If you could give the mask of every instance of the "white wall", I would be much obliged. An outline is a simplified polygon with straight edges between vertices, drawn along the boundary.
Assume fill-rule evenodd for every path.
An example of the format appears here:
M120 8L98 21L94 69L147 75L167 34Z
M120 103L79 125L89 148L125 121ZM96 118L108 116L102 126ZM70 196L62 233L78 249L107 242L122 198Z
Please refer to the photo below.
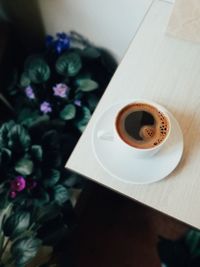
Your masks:
M48 33L54 33L58 31L63 31L74 30L83 34L96 44L110 49L119 60L122 57L126 50L130 41L134 35L145 13L153 0L74 0L39 0L40 9L44 22L45 28Z
M0 0L4 5L5 10L9 18L14 22L15 26L27 43L33 41L34 35L37 39L37 33L43 24L46 33L55 34L56 32L74 30L84 35L97 45L110 49L119 60L121 59L146 12L152 1L153 0L13 0Z

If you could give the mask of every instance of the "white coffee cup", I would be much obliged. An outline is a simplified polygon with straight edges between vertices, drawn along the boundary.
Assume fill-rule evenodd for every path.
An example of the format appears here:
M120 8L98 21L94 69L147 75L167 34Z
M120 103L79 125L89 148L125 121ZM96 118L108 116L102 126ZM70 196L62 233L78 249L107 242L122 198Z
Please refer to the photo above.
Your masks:
M133 156L137 158L147 158L152 156L160 150L169 138L171 133L171 124L170 120L169 113L165 108L158 104L152 101L146 100L139 100L141 99L137 100L131 101L124 106L117 112L115 117L113 121L112 122L112 129L113 130L109 131L106 129L100 129L97 134L100 139L111 142L115 142L116 150L124 155L129 156ZM146 104L151 106L162 113L165 117L167 119L168 125L168 130L166 135L164 139L158 144L154 146L147 148L141 148L135 147L132 145L130 145L126 142L122 138L119 133L116 126L116 120L120 112L127 106L133 105L134 104ZM115 151L112 152L115 153Z

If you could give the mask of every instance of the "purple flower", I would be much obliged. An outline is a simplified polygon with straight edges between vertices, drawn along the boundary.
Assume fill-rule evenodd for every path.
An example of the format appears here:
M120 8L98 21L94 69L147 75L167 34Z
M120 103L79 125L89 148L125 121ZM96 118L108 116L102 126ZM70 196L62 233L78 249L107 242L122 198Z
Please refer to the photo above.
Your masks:
M49 35L47 35L45 39L45 41L46 47L50 47L53 43L54 40L53 36Z
M23 190L23 188L24 190L26 186L26 182L24 178L25 177L19 176L18 176L12 181L11 182L11 191L15 192L15 191L19 192Z
M35 95L32 87L30 86L29 86L25 88L25 92L26 96L30 99L35 99Z
M57 33L56 36L57 36L57 40L54 42L55 50L58 52L56 53L60 53L62 52L70 47L70 38L67 34L63 33Z
M40 111L44 113L45 114L52 112L52 109L50 103L46 101L44 101L40 106Z
M64 39L69 38L66 33L62 32L60 33L56 33L57 38L60 40L66 40Z
M32 189L33 189L37 186L37 182L31 178L27 178L27 188L31 190Z
M47 48L51 47L59 54L70 47L70 38L67 34L63 33L57 33L56 35L57 39L55 40L52 35L47 35L46 38L45 43Z
M77 106L81 107L82 105L81 100L78 100L78 99L74 101L74 104Z
M17 194L16 193L15 191L11 191L9 194L9 195L13 200L15 198Z
M57 85L53 87L54 95L56 96L58 96L62 98L68 97L67 96L69 92L69 87L67 85L60 83L59 84L55 84Z

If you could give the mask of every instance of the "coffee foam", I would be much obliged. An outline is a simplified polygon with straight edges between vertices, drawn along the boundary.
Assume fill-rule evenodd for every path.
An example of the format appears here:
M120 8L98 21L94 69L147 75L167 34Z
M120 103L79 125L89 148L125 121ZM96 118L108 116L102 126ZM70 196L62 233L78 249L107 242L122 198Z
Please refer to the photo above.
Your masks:
M122 140L133 147L145 149L146 148L152 148L160 144L166 138L167 134L169 131L169 122L165 115L160 111L156 108L148 104L144 103L133 103L123 108L119 113L116 120L116 126L118 133ZM141 138L141 140L137 140L127 133L126 129L125 128L125 122L127 117L131 114L138 111L143 111L148 113L152 115L154 119L154 124L152 125L145 125L140 128L139 135Z

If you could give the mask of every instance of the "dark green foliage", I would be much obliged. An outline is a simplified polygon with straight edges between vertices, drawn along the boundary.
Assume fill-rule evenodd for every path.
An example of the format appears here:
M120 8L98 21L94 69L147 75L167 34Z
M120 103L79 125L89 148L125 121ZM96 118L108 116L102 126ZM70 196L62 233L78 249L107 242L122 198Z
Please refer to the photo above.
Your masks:
M26 158L23 158L18 161L16 163L14 168L17 173L22 175L25 176L32 174L34 166L32 161L31 160Z
M29 58L28 58L25 63L25 69L26 77L28 77L32 83L38 84L41 83L46 82L50 77L50 69L44 58L43 58L39 56L33 56ZM26 79L26 83L28 83L27 81ZM22 77L21 80L22 82ZM24 78L23 81L24 83Z
M53 169L51 170L50 171L48 175L47 173L47 176L44 180L44 185L47 187L52 187L56 184L57 184L60 179L60 177L61 175L59 170Z
M91 111L93 111L96 107L98 103L98 101L99 101L97 96L94 94L90 94L87 99L88 105Z
M51 130L46 132L45 132L43 136L42 137L42 144L44 151L45 154L45 150L55 149L55 150L60 148L59 140L59 136L56 130Z
M94 90L98 88L98 84L97 82L90 79L84 78L86 79L79 79L76 81L78 86L78 89L77 90L85 92L89 92Z
M42 207L48 204L49 204L50 200L50 198L49 193L45 190L41 188L39 189L37 189L37 193L35 195L35 199L33 201L33 205L37 207Z
M0 127L0 146L1 150L3 148L8 147L9 137L8 139L8 134L9 132L15 124L14 121L10 121L5 123Z
M10 150L7 148L2 148L1 153L1 161L7 166L9 164L11 160L12 154L11 150Z
M60 118L64 120L71 120L75 118L76 112L76 108L73 104L69 104L67 105L62 109L64 110L61 110L60 114Z
M43 224L52 220L56 218L61 212L60 206L57 203L53 202L52 203L45 205L44 205L37 210L35 219L39 224Z
M33 237L25 237L23 238L17 239L12 245L11 249L12 257L14 258L16 266L23 266L29 262L32 258L34 258L37 253L38 250L41 245L41 241L40 240Z
M61 54L55 55L54 47L39 55L29 56L24 65L24 68L18 82L13 89L16 93L13 99L14 106L17 113L17 118L19 122L29 128L37 128L41 131L44 126L51 128L59 128L63 119L62 131L68 133L69 131L73 134L74 128L78 129L81 133L84 129L90 117L89 112L92 113L112 76L117 64L107 51L95 47L78 34L72 33L70 37L73 39L72 46L68 49L64 50ZM57 84L62 84L69 87L65 97L56 95L53 89ZM51 106L52 110L46 114L42 114L40 107L44 101L48 102ZM35 98L31 99L26 95L25 90L28 85L32 88ZM77 99L81 104L74 103Z
M158 244L158 252L162 262L166 264L167 267L199 267L200 265L200 231L191 229L181 238L177 240L169 240L162 237L160 240Z
M43 52L32 56L28 56L24 64L19 64L9 76L8 88L7 93L15 112L15 121L10 121L2 124L0 128L0 208L3 215L0 219L0 225L2 229L0 244L0 252L9 248L8 259L5 267L9 264L18 267L24 267L36 254L43 240L43 244L55 246L70 230L75 224L76 218L70 198L71 188L82 186L81 177L65 170L65 164L83 130L84 130L116 67L114 61L110 62L109 53L92 45L81 36L72 32L70 36L73 45L69 48L69 43L63 43L63 38L68 38L63 34L58 35L58 40L54 42ZM23 180L23 186L14 184ZM50 108L43 109L44 102ZM2 267L4 263L0 257L0 263ZM6 244L2 239L6 235Z
M96 59L100 57L101 57L101 53L100 52L97 48L88 46L88 48L87 46L84 50L83 48L82 55L82 56L90 59Z
M44 246L45 245L50 246L54 246L58 244L63 238L65 236L66 236L68 228L64 225L60 225L58 226L56 228L56 225L53 229L53 231L50 231L43 239Z
M25 87L29 86L31 82L31 81L28 74L26 72L22 73L22 74L20 78L20 85L22 88Z
M71 188L76 187L77 183L78 185L79 180L81 180L80 176L77 174L69 172L66 173L66 177L65 179L65 174L63 174L64 179L62 183L62 184L68 188Z
M91 116L91 112L90 111L87 107L83 107L82 112L80 119L75 122L76 125L78 129L82 132L83 132Z
M64 186L60 185L56 185L53 189L53 197L57 204L58 203L60 205L64 204L67 201L67 199L68 201L70 196L68 191Z
M16 237L21 234L23 234L25 230L29 227L30 223L30 217L31 217L29 212L19 211L16 212L6 219L3 225L3 229L4 235L11 238L12 239Z
M5 209L8 204L8 196L6 192L4 192L0 194L0 211L1 213L3 209Z
M56 62L56 69L59 74L66 76L73 76L77 75L77 74L80 70L82 66L81 59L79 55L79 54L73 52L69 53L67 52L60 56Z
M8 147L13 151L23 152L27 150L29 148L30 144L30 137L27 131L20 125L17 125L17 124L13 126L8 133L7 137L8 139Z
M187 263L189 260L189 253L188 249L184 244L182 240L173 241L162 238L161 238L159 243L158 246L158 252L162 261L162 262L166 263L168 267L185 267Z
M39 110L36 110L34 111L29 108L24 108L19 111L18 118L17 118L19 123L24 126L27 127L32 127L37 124L37 123L42 121L43 122L48 120L49 119L48 115L40 116Z
M42 161L42 157L43 153L42 147L39 145L34 145L31 147L31 151L30 152L33 158L37 161Z
M192 228L187 234L185 238L185 243L189 249L191 257L194 258L195 258L199 257L199 261L200 259L200 231L196 230L192 230Z

